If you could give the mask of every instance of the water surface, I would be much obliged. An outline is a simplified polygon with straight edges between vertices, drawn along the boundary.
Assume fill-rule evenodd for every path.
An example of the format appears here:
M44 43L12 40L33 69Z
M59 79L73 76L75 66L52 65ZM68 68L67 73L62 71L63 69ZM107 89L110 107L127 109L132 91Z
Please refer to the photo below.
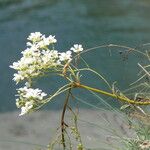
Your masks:
M15 90L16 86L12 79L14 71L8 66L21 57L20 52L25 49L26 37L32 32L39 31L45 34L54 34L58 40L57 49L63 50L67 50L75 43L82 43L85 48L93 47L99 45L111 43L125 45L133 47L150 41L150 2L146 0L83 0L20 0L0 0L0 74L0 111L10 111L15 109ZM110 82L117 81L120 88L124 89L128 87L129 83L135 80L135 75L138 71L136 63L141 60L141 57L131 57L126 61L122 61L122 59L118 52L112 52L110 58L110 53L108 53L108 49L97 49L95 52L86 54L84 57L88 61L90 65L100 72L102 72ZM46 78L46 82L41 83L41 86L47 91L49 91L60 84L54 80L50 81ZM102 83L98 83L95 79L86 77L92 85L98 87L105 87ZM53 108L57 108L61 106L60 100L58 100L53 106ZM83 97L88 100L86 96Z

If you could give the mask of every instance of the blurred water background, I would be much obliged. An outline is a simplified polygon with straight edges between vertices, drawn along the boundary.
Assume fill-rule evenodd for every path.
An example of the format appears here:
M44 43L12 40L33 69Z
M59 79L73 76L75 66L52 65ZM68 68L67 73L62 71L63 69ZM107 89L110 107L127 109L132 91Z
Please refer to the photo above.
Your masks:
M12 79L14 71L8 67L15 61L18 60L21 56L20 52L26 48L26 37L32 32L39 31L44 34L49 35L49 34L56 35L58 42L56 48L62 51L68 50L74 43L81 43L85 49L100 45L112 43L135 47L141 44L150 42L150 0L74 0L4 0L0 0L0 112L16 110L15 101L15 92L16 86ZM123 49L116 48L117 51L111 51L107 48L104 49L98 49L92 53L88 53L84 55L85 58L91 67L94 67L97 71L102 73L111 84L115 81L117 81L118 85L121 90L128 88L129 84L137 78L136 75L138 71L137 62L142 61L142 57L130 57L124 62L118 51ZM37 84L45 91L50 92L61 84L54 76L52 79L46 79ZM93 76L87 75L88 84L92 84L92 86L103 88L105 89L103 82L98 82ZM89 94L88 94L83 91L76 93L82 96L84 92L83 98L87 101L91 102L96 105L100 105L100 103L92 99ZM49 105L48 108L55 109L61 107L62 96L57 98L55 103Z

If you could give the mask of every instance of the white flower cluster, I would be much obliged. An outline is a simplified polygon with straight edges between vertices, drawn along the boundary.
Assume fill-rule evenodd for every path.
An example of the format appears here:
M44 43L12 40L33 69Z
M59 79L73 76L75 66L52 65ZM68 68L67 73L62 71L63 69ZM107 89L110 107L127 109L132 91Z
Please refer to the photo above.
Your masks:
M13 80L17 83L21 81L26 79L27 80L34 77L38 76L41 74L42 74L49 69L55 69L58 67L62 66L64 62L73 60L72 59L72 54L71 50L76 53L83 51L82 45L75 44L69 51L63 52L61 53L54 49L50 50L48 46L52 45L58 41L54 38L56 37L51 35L47 37L46 37L39 32L34 32L36 33L31 33L27 39L30 41L28 42L27 43L27 49L21 52L23 56L18 62L14 62L10 67L18 71L18 72L14 74L14 76Z
M18 71L14 75L14 76L13 80L17 83L24 80L28 83L33 80L31 79L40 75L44 75L45 72L58 70L63 69L65 64L69 61L69 62L73 59L72 52L77 53L83 51L82 45L75 44L71 49L65 52L58 52L58 51L54 49L54 45L57 41L54 36L51 35L47 37L39 32L34 32L36 33L31 33L27 39L28 40L27 44L27 48L23 51L21 52L23 56L22 57L19 61L13 63L10 67ZM46 95L45 93L38 89L33 89L26 85L25 87L18 89L18 94L19 98L16 100L16 104L18 108L21 108L21 114L19 115L23 115L27 113L31 110L37 107L40 102Z
M9 66L12 68L18 71L18 72L14 74L14 76L13 80L17 82L17 83L21 81L22 80L26 79L28 80L30 78L35 77L43 73L43 70L45 70L51 67L57 66L60 64L58 60L58 52L55 50L49 50L48 47L51 44L53 44L57 42L57 41L54 36L45 37L45 35L43 35L39 32L34 32L36 33L31 33L29 37L27 39L31 42L27 42L27 44L28 48L21 52L23 56L18 62L14 62L12 66Z
M81 44L74 44L74 47L70 48L72 49L69 49L76 53L78 53L84 50L83 49L83 48Z
M42 101L43 99L47 94L43 92L41 92L43 91L39 89L35 89L29 88L26 86L22 88L20 88L16 91L18 91L18 95L16 95L20 97L16 99L16 104L18 108L21 108L21 111L20 116L25 114L27 113L33 108L40 103L41 99Z

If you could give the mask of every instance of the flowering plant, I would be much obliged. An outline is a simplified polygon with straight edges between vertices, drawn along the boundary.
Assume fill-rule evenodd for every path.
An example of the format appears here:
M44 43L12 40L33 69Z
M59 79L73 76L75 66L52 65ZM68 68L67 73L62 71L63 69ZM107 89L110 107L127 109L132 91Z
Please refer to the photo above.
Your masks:
M18 61L13 63L10 67L18 71L14 75L13 79L17 84L23 81L25 83L24 87L17 89L17 95L16 104L18 108L21 108L21 112L19 115L21 116L34 111L38 109L47 103L53 98L58 95L64 92L67 92L66 100L65 100L62 113L61 120L61 143L65 150L67 146L65 140L65 134L68 126L65 122L65 112L67 108L74 114L75 118L75 128L71 128L71 132L76 135L76 138L79 143L77 147L78 150L83 150L84 148L81 138L80 133L77 126L77 120L76 116L72 110L68 105L68 101L72 95L72 88L82 88L94 92L108 96L116 99L123 103L127 103L126 107L137 106L138 109L141 110L138 105L150 105L150 100L147 98L141 98L141 100L137 100L137 93L134 99L129 98L121 92L116 90L110 86L106 79L103 76L92 69L87 65L81 56L81 54L91 50L95 48L84 50L81 44L74 44L68 51L64 52L60 52L54 48L57 41L55 37L51 35L47 37L39 32L35 32L30 34L28 38L27 47L22 53L22 58ZM64 78L68 83L61 87L53 94L47 94L41 90L37 88L33 88L33 79L40 77L44 77L45 75L54 74ZM82 71L89 71L95 74L103 80L108 86L111 91L109 92L82 84L81 83L81 77ZM79 68L78 65L79 59L84 61L87 67L83 68ZM126 47L111 44L107 45L97 47L97 48L104 47L122 47L126 49L130 48ZM145 68L140 65L145 72ZM52 149L52 146L48 149ZM139 144L142 145L142 143Z
M16 104L18 108L21 108L21 112L20 115L23 115L34 109L40 105L44 103L42 101L47 94L38 89L35 89L31 88L32 83L32 79L40 76L44 76L46 73L53 72L61 73L65 68L64 67L71 62L72 58L72 52L77 53L83 51L82 45L75 44L70 50L61 53L54 49L54 45L57 41L54 36L50 35L49 37L46 37L39 32L34 32L36 33L31 33L28 38L29 42L27 42L27 49L21 52L23 56L18 62L14 62L10 67L18 71L14 75L14 76L13 80L17 83L18 83L22 81L26 81L25 86L25 87L17 89L19 98L16 99Z

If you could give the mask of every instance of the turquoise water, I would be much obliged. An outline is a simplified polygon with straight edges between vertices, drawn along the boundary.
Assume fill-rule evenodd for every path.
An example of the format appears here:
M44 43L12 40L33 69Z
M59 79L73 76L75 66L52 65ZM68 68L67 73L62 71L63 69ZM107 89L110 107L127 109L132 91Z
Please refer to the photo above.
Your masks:
M25 49L26 38L29 34L31 32L39 31L45 34L54 34L58 40L57 49L63 50L67 50L75 43L79 43L83 44L84 48L88 48L104 44L108 44L111 43L125 45L134 47L143 43L150 42L150 4L149 0L76 0L12 0L0 0L0 103L1 101L0 111L10 111L16 109L15 104L15 90L16 86L12 79L14 71L8 66L21 57L20 52ZM124 61L117 51L116 52L106 49L98 49L92 53L87 53L84 57L89 62L90 66L95 68L98 71L103 73L110 82L117 81L120 89L122 90L128 87L129 83L135 80L135 75L138 71L136 63L141 60L141 57L135 57L129 56L128 60ZM43 89L50 92L52 89L57 87L60 83L54 78L52 80L46 79L40 85ZM97 82L94 77L89 75L87 78L92 85L98 87L105 88L103 82ZM57 100L55 104L52 104L53 108L59 108L61 104L60 100ZM84 94L85 101L86 100L92 101L88 94ZM83 91L76 93L81 95ZM116 49L120 51L122 49Z

